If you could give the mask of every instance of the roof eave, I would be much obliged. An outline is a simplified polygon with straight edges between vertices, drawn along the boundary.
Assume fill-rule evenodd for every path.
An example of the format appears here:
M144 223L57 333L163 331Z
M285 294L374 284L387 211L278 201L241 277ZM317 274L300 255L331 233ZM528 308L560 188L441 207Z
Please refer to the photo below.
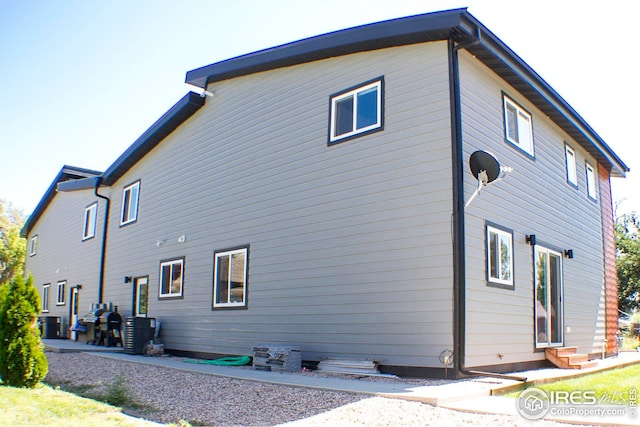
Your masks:
M127 171L165 138L189 118L205 104L205 98L193 92L189 92L173 106L132 144L104 173L103 182L104 185L111 185L116 181Z
M486 65L517 89L570 135L579 142L601 163L608 166L612 176L617 177L624 177L629 168L588 124L553 88L522 59L472 15L466 14L462 19L470 25L474 26L480 30L480 36L476 43L466 48Z
M531 98L532 102L582 145L600 162L608 167L614 177L623 177L630 170L624 163L574 109L525 62L464 8L400 18L351 28L305 39L233 58L190 71L186 74L186 82L202 88L213 82L272 69L353 53L390 47L452 38L462 44L480 35L477 43L468 45L467 49L486 65L526 96Z
M43 213L51 202L56 194L58 185L64 182L68 182L72 180L81 180L90 179L101 175L101 172L93 170L65 165L56 176L38 204L32 213L27 219L21 230L21 237L26 238Z
M466 13L466 8L460 8L445 11L430 13L395 19L349 28L304 39L240 56L188 71L185 82L204 89L209 83L271 69L324 59L331 57L401 45L405 45L437 40L446 40L451 34L452 30L459 28L462 16Z

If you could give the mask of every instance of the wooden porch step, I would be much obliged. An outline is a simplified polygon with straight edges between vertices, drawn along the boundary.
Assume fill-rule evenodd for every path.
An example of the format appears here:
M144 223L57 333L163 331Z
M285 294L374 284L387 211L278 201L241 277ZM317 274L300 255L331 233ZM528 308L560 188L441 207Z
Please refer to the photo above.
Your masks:
M549 348L545 349L545 353L546 359L552 362L556 366L563 369L585 369L597 366L597 361L589 361L587 354L577 354L577 347L559 347L557 348Z
M544 351L547 352L545 353L550 352L556 356L560 356L560 357L578 353L577 352L577 347L554 347L552 348L548 348Z

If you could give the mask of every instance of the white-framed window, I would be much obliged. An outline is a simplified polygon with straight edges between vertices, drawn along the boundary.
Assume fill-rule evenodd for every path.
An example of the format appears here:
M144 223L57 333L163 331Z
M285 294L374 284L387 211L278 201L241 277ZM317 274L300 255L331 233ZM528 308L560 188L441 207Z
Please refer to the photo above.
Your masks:
M123 188L123 191L121 217L120 225L124 225L135 222L137 220L139 199L140 181L137 181Z
M185 258L179 258L177 259L168 260L160 262L160 275L159 298L178 298L183 297L184 277L184 268Z
M590 164L586 162L586 173L587 193L588 197L594 200L597 200L597 182L595 168Z
M34 256L37 254L38 246L38 241L39 237L40 236L36 235L30 239L29 244L29 256Z
M96 229L97 207L97 203L94 203L86 208L85 209L84 219L83 234L83 240L92 239L95 235Z
M375 130L382 129L383 113L383 79L379 78L331 96L330 111L330 133L329 142L333 143L356 135Z
M65 299L66 285L67 281L61 281L57 282L57 294L56 305L65 305Z
M51 285L49 284L45 284L43 285L42 294L42 302L41 300L42 306L42 312L49 312L49 294Z
M572 147L565 143L565 156L566 172L566 176L567 182L577 187L577 176L576 159L576 155L575 151Z
M213 301L213 308L226 307L246 307L247 299L247 280L248 258L248 246L236 249L214 252L214 278Z
M522 150L533 158L534 154L532 119L531 114L507 96L503 94L504 114L505 138L509 142Z
M502 287L512 289L514 285L513 273L514 269L513 250L513 235L512 231L492 225L486 225L486 239L487 281L490 286Z

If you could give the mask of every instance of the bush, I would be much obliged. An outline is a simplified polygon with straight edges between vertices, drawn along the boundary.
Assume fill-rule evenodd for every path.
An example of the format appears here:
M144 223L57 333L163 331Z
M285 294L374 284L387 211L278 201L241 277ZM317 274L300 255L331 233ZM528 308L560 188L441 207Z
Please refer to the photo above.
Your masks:
M0 378L5 386L28 388L33 388L46 376L48 369L48 364L40 338L40 333L36 323L36 317L39 312L40 300L38 293L33 284L33 278L29 277L26 282L21 276L16 276L10 284L1 292L2 296L0 303Z

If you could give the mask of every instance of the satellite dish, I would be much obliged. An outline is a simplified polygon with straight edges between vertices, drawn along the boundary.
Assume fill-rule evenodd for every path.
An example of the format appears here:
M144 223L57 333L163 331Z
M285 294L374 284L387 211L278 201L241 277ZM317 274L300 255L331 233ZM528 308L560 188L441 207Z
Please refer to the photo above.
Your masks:
M469 166L474 177L480 180L479 177L482 171L486 171L486 181L485 185L494 181L499 177L501 171L500 164L494 156L486 151L478 150L471 154L469 161Z
M469 206L472 201L478 194L482 188L492 182L501 180L502 179L511 172L512 168L508 167L501 167L497 159L491 154L485 151L479 150L471 154L469 161L469 166L473 175L478 181L478 185L472 196L465 205L465 209Z

